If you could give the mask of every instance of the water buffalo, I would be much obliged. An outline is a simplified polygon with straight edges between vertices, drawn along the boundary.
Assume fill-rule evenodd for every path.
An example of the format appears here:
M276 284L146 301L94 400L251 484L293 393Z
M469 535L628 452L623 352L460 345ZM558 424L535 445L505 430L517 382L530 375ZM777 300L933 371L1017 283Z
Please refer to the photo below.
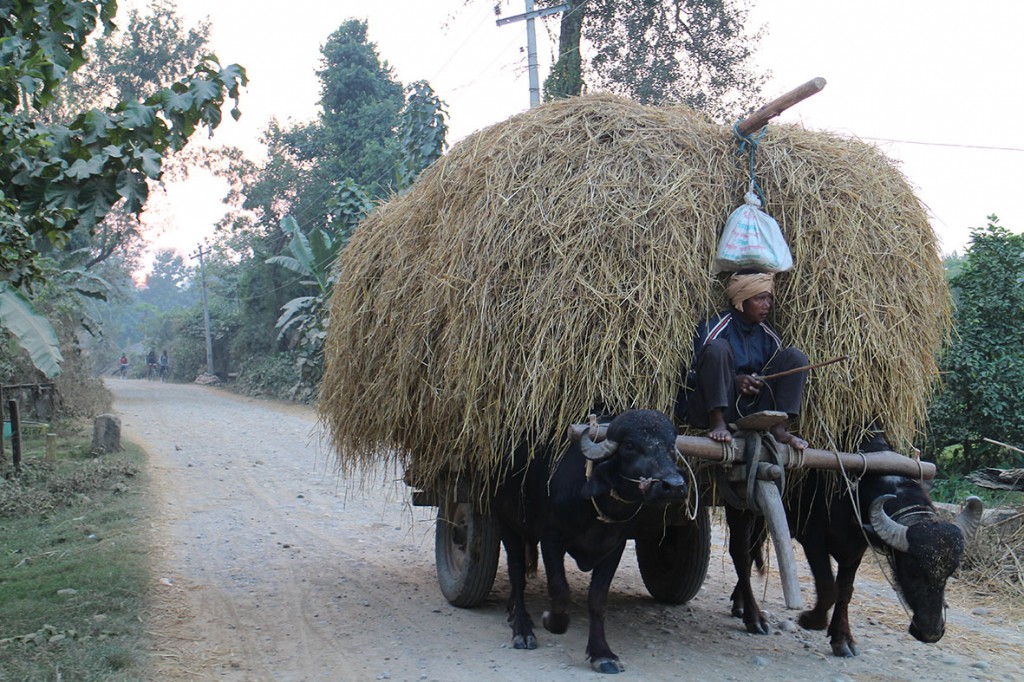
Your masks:
M945 627L945 588L948 577L958 568L966 541L974 535L981 520L982 500L971 497L963 511L951 524L937 513L922 482L903 477L888 475L865 475L858 480L852 493L833 476L811 470L799 487L786 496L786 509L792 535L802 544L815 582L816 605L800 614L799 625L810 630L827 630L834 655L847 658L859 654L849 623L848 608L854 589L855 574L869 545L885 555L892 569L895 586L912 615L909 631L919 641L931 643L942 638ZM736 565L738 583L733 595L733 614L742 616L749 632L767 634L770 629L750 590L751 558L760 558L763 534L749 511L727 510L730 527L730 551ZM829 557L835 558L839 572L834 576ZM828 612L834 606L832 617L829 621Z
M608 425L606 441L595 443L586 435L569 447L553 469L552 451L540 452L527 463L525 447L518 449L508 475L496 491L491 508L501 527L501 538L506 552L511 589L508 610L515 649L534 649L537 645L533 624L525 606L524 594L530 550L540 544L548 585L550 609L541 619L546 630L562 635L569 627L569 590L564 567L565 553L573 557L581 571L592 571L588 597L590 627L586 653L595 671L615 674L624 668L605 640L604 615L608 592L626 543L642 507L664 504L685 499L688 486L676 467L676 428L666 415L649 409L623 412Z

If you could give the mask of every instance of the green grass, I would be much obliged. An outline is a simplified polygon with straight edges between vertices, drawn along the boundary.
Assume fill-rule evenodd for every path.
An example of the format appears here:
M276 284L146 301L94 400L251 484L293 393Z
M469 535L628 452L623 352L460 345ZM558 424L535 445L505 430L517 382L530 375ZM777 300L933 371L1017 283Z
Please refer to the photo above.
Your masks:
M44 462L45 442L26 441L23 473L17 478L0 481L0 680L141 680L147 678L141 615L149 582L145 540L146 482L142 472L143 452L128 443L126 452L91 459L86 453L89 442L74 431L59 443L57 462Z

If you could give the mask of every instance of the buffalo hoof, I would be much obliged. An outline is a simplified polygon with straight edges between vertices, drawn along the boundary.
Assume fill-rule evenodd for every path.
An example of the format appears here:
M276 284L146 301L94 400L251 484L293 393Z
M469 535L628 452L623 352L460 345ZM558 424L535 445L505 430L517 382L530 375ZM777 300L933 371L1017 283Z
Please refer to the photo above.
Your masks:
M765 619L762 618L754 622L746 622L745 625L748 632L752 634L767 635L771 634L771 627Z
M600 673L613 674L624 672L625 668L618 658L601 658L599 659L593 659L591 663L593 670Z
M822 614L812 610L808 610L801 613L798 619L798 624L803 628L809 630L825 630L828 624L827 613Z
M831 642L831 644L834 656L848 658L858 656L860 652L855 642L851 639L847 640L842 639Z
M544 611L542 618L542 623L546 630L555 634L564 634L568 629L570 622L570 617L566 613L555 615L550 612Z
M526 635L515 635L513 638L513 645L514 649L529 650L537 649L537 641L535 635L531 634Z

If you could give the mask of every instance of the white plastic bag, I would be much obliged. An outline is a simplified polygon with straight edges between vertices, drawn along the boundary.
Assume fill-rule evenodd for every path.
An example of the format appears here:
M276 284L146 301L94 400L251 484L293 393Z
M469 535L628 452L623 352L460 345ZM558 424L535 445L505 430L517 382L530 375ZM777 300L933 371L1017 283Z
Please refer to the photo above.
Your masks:
M792 255L776 221L760 209L760 200L753 191L748 191L744 197L745 203L733 211L727 221L718 245L715 266L716 273L749 269L765 272L783 272L793 267Z

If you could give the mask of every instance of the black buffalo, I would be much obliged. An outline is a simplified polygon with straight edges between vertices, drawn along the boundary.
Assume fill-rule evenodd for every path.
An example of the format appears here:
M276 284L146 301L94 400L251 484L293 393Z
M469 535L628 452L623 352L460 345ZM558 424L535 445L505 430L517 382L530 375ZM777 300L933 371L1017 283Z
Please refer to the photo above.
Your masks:
M951 524L938 514L921 481L890 475L864 475L852 490L834 476L811 470L797 490L786 496L786 509L792 534L801 543L815 581L816 605L801 614L798 623L808 630L827 630L834 656L849 657L859 653L849 622L848 608L854 589L854 576L870 544L886 557L892 569L895 586L912 615L909 631L919 641L931 643L942 638L945 628L945 588L948 578L958 568L967 539L973 535L980 522L982 507L980 498L970 498L964 511ZM751 558L760 558L763 535L750 512L727 509L730 528L730 552L736 565L738 583L733 595L733 614L743 617L749 632L765 634L770 630L750 587ZM834 575L829 557L835 558L838 570ZM827 614L834 607L830 621Z
M541 452L526 464L526 448L517 450L510 473L496 490L491 510L500 523L502 542L506 551L511 590L508 607L515 649L532 649L537 647L532 620L525 607L524 593L530 550L540 544L548 585L550 608L541 619L546 630L560 635L568 629L569 588L564 569L565 553L573 557L581 571L592 571L588 597L590 627L586 653L595 671L617 673L624 668L605 640L604 613L610 584L641 509L647 505L661 505L685 499L688 486L676 467L676 430L670 418L657 411L635 410L620 414L608 425L606 441L595 443L585 434L579 443L570 445L553 470L552 452Z

